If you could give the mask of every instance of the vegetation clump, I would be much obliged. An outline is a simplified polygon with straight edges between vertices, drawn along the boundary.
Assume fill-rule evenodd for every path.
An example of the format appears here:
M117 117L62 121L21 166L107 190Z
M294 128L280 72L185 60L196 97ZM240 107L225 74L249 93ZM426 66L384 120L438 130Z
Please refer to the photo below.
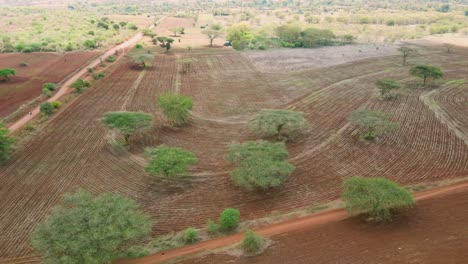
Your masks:
M4 162L10 158L10 155L14 148L15 139L14 138L9 136L9 130L1 121L0 124L0 164Z
M352 214L356 214L364 212L376 220L381 221L390 221L392 217L392 210L411 207L414 203L412 196L408 191L389 180L382 178L368 178L355 176L344 181L344 190L342 196L342 198L346 205L347 210Z
M150 114L139 112L106 112L101 120L103 124L107 127L111 129L115 129L119 131L123 134L125 144L128 145L130 137L134 133L139 130L151 127L153 120L153 116Z
M74 82L69 86L72 88L74 88L76 93L82 93L86 87L87 88L91 86L91 85L88 81L81 79L78 80Z
M295 167L286 161L288 153L285 147L284 143L272 143L262 140L258 141L254 141L237 144L230 144L226 160L237 166L231 173L231 179L236 185L247 190L264 189L280 186L285 182L290 174L294 171Z
M151 222L150 217L140 212L136 203L132 200L115 194L107 193L94 197L89 192L81 190L72 194L65 194L62 205L54 207L50 215L36 227L31 236L31 245L41 253L46 262L55 263L105 263L127 255L127 250L140 239L150 234L151 230Z
M367 109L362 109L353 111L349 117L349 121L354 125L361 129L360 134L361 138L365 140L373 140L383 135L388 132L392 131L398 128L397 124L391 122L386 114L382 112L366 110Z
M183 243L186 244L191 244L195 243L201 239L198 232L195 228L190 227L183 231L180 238Z
M417 65L412 68L411 68L410 72L411 74L420 78L423 79L423 87L426 87L427 81L429 79L439 79L443 77L444 75L443 71L439 68L434 66L428 65Z
M219 226L221 231L226 232L230 232L235 230L238 226L240 218L240 213L237 209L231 208L227 208L225 209L224 209L219 218Z
M10 68L3 68L1 69L0 70L0 80L6 81L10 80L9 77L9 76L13 76L16 75L16 69Z
M392 91L400 88L400 84L397 81L389 79L384 79L376 81L376 84L379 90L380 95L380 99L384 100L388 100L392 99L396 97L396 95L392 93Z
M250 255L252 255L256 254L261 250L265 243L265 240L260 236L254 233L252 230L248 229L245 233L243 239L241 243L241 246L244 252Z
M161 145L155 148L147 148L145 151L147 157L149 161L144 170L154 175L161 175L168 179L185 174L190 166L196 163L197 159L193 153L189 151L180 148L170 147L165 145Z

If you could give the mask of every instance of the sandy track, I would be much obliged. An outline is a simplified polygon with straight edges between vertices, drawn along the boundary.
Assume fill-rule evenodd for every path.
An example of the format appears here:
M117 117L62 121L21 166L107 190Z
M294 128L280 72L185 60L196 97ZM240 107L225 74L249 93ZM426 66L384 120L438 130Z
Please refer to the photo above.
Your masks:
M243 233L238 233L236 234L220 238L201 242L195 245L184 247L162 252L139 259L125 260L117 261L116 264L140 264L161 263L173 259L199 253L203 251L215 249L228 246L237 243L242 239ZM283 222L271 225L255 230L255 232L263 236L267 237L308 228L327 223L339 221L348 217L348 215L345 209L337 209L328 211L301 218L293 219ZM415 195L415 200L418 202L429 199L433 199L442 196L455 193L459 193L468 190L468 182L464 182L453 185L420 192Z

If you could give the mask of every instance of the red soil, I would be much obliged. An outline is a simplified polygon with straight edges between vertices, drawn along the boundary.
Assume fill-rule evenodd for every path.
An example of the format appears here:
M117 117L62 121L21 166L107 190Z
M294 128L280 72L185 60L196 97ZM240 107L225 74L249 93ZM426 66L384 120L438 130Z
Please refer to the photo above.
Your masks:
M42 88L42 84L49 82L58 83L62 81L92 58L98 54L95 52L74 52L63 55L55 53L12 53L0 54L0 68L8 67L17 69L16 76L10 77L10 81L0 81L0 118L6 116L14 111L23 104L35 98L41 94ZM21 62L25 62L30 65L27 67L20 67Z

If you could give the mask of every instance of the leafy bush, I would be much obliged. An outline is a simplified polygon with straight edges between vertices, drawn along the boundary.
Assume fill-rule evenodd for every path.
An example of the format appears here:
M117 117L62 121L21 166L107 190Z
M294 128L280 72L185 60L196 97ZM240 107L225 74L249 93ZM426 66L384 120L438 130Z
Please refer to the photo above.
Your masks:
M392 210L400 208L406 208L411 207L414 203L413 199L408 191L389 180L382 178L369 178L359 177L351 177L344 181L344 189L342 197L348 211L353 214L364 212L366 212L377 220L382 220L387 221L391 220Z
M224 232L228 232L232 231L236 229L238 225L240 217L240 213L237 209L231 208L228 208L224 209L219 218L219 222L220 230Z
M125 257L128 258L140 258L149 255L149 250L146 248L142 246L130 246L125 253Z
M189 151L179 148L170 147L165 145L161 145L155 148L149 148L145 149L145 153L149 161L144 170L154 175L162 175L168 178L179 176L185 173L189 167L197 162L197 159L193 153Z
M157 98L158 106L160 107L172 126L179 126L184 124L187 122L189 113L192 109L193 105L193 102L191 97L174 94L170 93L167 93L162 95Z
M43 89L46 89L50 91L54 91L56 87L56 84L52 83L46 83L44 84L43 85Z
M183 232L180 238L183 243L186 244L192 244L200 240L200 237L197 230L194 228L190 227L183 231Z
M139 28L134 24L129 24L128 23L127 28L132 30L136 30Z
M0 80L4 80L8 81L9 80L9 76L12 75L12 76L16 75L16 69L10 68L4 68L0 69L0 78L1 78Z
M248 229L245 233L241 245L242 249L248 254L255 254L259 252L262 248L264 244L264 239L253 232L252 230Z
M307 121L304 117L303 113L289 110L262 110L251 120L249 121L248 126L252 132L260 136L265 138L276 137L277 140L284 139L293 139L298 137L302 135L307 131L308 127Z
M40 105L40 112L46 115L48 115L52 114L55 110L54 106L49 102L45 102L41 104Z
M59 101L55 101L51 102L51 103L54 108L55 109L59 109L62 105L63 104Z
M90 83L89 82L82 79L79 79L70 85L70 87L75 89L75 92L80 93L82 93L84 89L85 88L90 87Z
M92 68L87 68L87 72L89 73L93 73L94 71L94 69Z
M42 93L41 93L43 96L50 97L52 96L52 92L49 90L45 88L43 88L42 91Z
M130 136L138 130L148 128L152 126L153 116L150 114L139 112L106 112L101 120L103 124L107 127L111 129L116 129L121 132L124 136L125 144L128 144Z
M105 74L101 72L99 73L93 74L93 78L94 80L98 80L106 76L105 75Z
M285 147L284 143L272 143L263 140L259 141L246 142L241 144L230 144L226 160L236 165L236 167L231 174L231 178L237 186L250 190L259 188L264 189L281 186L286 181L288 177L294 170L294 166L286 161L288 153Z
M139 43L135 45L136 50L137 49L141 49L143 47L141 43L140 45Z

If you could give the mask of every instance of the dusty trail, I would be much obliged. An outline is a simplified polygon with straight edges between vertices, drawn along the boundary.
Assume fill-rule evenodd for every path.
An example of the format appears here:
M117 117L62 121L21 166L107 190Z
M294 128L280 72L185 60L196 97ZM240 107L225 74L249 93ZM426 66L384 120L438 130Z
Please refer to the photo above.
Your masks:
M204 241L195 245L175 249L164 252L162 252L139 259L121 260L114 262L117 264L145 264L160 263L181 257L192 255L203 251L212 250L228 246L240 242L243 236L243 233L238 233L236 234L216 239ZM336 209L300 218L293 219L282 222L257 229L254 231L262 236L267 237L280 234L312 227L327 223L339 221L348 217L348 215L345 209ZM429 190L416 193L414 196L417 202L450 194L462 192L468 190L468 181L463 182L452 185Z

